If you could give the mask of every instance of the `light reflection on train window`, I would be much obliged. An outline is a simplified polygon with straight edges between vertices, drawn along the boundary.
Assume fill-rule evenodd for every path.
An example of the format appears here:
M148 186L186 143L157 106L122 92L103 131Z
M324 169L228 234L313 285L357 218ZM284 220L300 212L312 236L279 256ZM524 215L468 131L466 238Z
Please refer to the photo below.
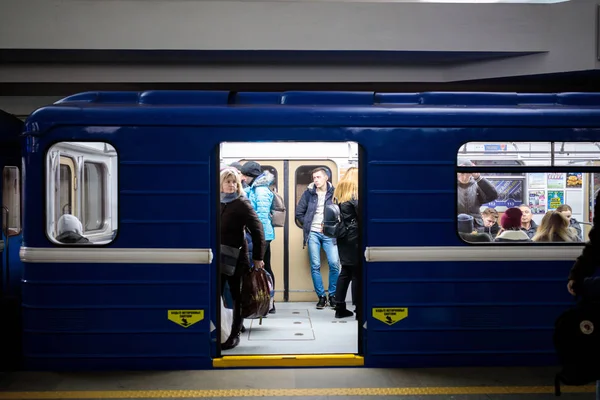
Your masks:
M600 145L588 142L470 142L461 146L457 155L457 209L456 221L459 237L469 243L489 242L498 243L571 243L580 244L587 240L592 220L593 206L596 194L600 189L600 167L598 173L589 170L600 165ZM580 171L572 167L581 167Z
M295 204L297 205L304 192L309 185L313 182L312 177L312 172L315 168L320 167L325 169L330 183L331 181L332 173L330 168L324 165L304 165L297 168L295 174L295 181L294 185L295 189ZM301 228L301 226L296 219L295 221L296 225Z
M47 171L46 194L46 222L47 236L54 244L106 244L114 240L118 228L117 211L117 188L118 166L117 153L112 145L101 142L61 142L54 145L48 150L46 164Z

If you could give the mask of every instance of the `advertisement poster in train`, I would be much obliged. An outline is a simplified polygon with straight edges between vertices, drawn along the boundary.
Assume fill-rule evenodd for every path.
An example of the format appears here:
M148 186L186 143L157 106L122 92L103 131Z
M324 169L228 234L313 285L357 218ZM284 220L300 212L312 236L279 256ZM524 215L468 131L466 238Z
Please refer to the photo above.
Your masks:
M548 191L548 210L554 210L560 206L562 204L564 204L564 191L560 190L561 191Z
M533 191L529 191L529 206L533 214L546 214L546 195L544 190L535 190Z
M528 188L531 189L545 189L546 187L546 174L544 173L529 173L528 176Z
M523 192L524 183L523 179L512 179L492 178L488 178L490 182L494 185L498 193L498 197L496 200L483 205L483 206L492 208L501 207L509 208L518 206L522 204L524 200L524 190Z
M565 187L565 173L548 173L547 176L547 188L550 189L564 189Z
M581 173L567 173L566 184L567 188L571 188L576 189L582 188L583 184L583 174Z

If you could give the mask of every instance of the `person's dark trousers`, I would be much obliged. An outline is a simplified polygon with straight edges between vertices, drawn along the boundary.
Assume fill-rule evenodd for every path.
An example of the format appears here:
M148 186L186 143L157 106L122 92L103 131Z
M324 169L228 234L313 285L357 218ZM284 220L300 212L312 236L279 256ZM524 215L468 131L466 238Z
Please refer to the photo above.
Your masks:
M225 275L221 273L221 289L223 292L225 285L226 281L228 283L233 303L233 317L231 333L227 341L229 341L238 336L242 327L243 320L241 317L241 304L240 300L241 294L241 277L236 275L230 276Z
M341 318L353 315L352 312L344 312L346 309L346 304L345 300L350 282L352 282L352 294L353 302L356 301L358 283L357 280L357 266L351 265L343 265L337 282L337 289L335 297L336 307L336 317Z

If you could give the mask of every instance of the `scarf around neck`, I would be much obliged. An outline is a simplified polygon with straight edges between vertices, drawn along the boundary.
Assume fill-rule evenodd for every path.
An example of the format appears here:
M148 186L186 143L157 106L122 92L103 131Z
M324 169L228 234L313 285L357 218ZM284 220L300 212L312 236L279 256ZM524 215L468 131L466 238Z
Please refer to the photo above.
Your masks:
M226 204L227 204L239 198L239 194L237 191L233 193L220 193L220 199L221 203Z

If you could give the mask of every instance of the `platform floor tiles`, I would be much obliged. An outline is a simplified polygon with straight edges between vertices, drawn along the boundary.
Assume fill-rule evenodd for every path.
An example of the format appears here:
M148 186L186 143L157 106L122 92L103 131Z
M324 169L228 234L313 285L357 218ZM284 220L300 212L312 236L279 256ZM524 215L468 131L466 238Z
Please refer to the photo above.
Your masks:
M546 400L556 399L553 393L553 379L557 367L527 368L480 368L397 369L349 368L265 369L245 369L193 371L87 372L19 372L0 374L0 400L101 399L221 399L282 399L307 400L311 399L348 400L360 399L389 400L393 399L412 400ZM594 400L594 387L565 387L560 400Z
M292 303L276 303L276 313L262 319L244 320L246 331L240 335L240 344L233 349L222 352L223 356L236 355L306 354L353 354L358 352L358 321L353 317L338 319L334 317L335 311L329 307L321 310L316 309L316 302L296 302Z

